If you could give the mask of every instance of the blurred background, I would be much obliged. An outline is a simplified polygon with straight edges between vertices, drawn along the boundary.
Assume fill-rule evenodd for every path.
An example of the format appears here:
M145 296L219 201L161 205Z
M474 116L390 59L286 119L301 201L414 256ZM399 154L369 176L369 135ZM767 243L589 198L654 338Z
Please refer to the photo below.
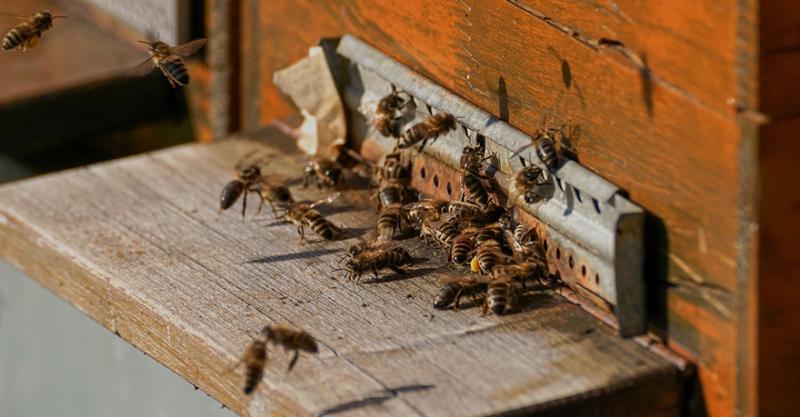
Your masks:
M210 137L203 106L206 88L205 48L188 63L193 80L187 88L173 89L158 70L145 77L130 77L126 73L149 56L140 39L159 39L173 45L204 37L205 5L203 1L175 0L90 0L84 1L2 0L0 12L28 16L45 9L70 18L56 20L37 46L21 55L17 50L0 54L0 184L16 180ZM233 416L214 400L47 291L8 264L0 261L0 416ZM0 13L0 30L4 34L21 22L13 16Z

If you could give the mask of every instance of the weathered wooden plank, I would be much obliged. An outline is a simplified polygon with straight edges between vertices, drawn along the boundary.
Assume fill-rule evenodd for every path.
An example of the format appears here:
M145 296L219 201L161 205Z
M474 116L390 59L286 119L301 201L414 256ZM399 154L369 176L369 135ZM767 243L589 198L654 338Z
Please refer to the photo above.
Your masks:
M618 59L617 53L595 51L512 3L481 1L425 1L396 4L359 0L340 2L335 6L312 0L288 2L245 2L251 17L243 29L245 49L249 50L245 63L244 105L258 105L245 116L244 126L253 127L270 123L274 117L287 117L295 111L270 83L271 73L306 55L307 47L323 37L337 37L348 31L526 132L532 132L545 122L549 125L570 124L579 132L571 141L582 163L629 191L631 199L649 211L647 270L653 302L652 322L675 346L700 361L704 392L714 416L732 413L736 387L726 368L736 361L736 251L738 224L734 207L738 204L739 178L737 167L740 133L733 113L710 105L650 78ZM721 24L726 27L735 8L704 2L696 7L725 8ZM713 78L730 82L728 69L711 68L702 79ZM673 2L660 6L665 20L682 8ZM646 52L651 73L658 78L666 72ZM727 41L720 43L720 55L732 55Z
M491 415L502 411L529 410L545 414L582 401L612 415L677 415L677 380L674 368L633 342L625 341L577 307L547 293L536 294L530 309L507 317L481 316L474 309L438 312L431 308L437 272L435 260L413 266L412 278L357 286L331 274L348 241L300 246L293 226L264 226L269 222L217 211L217 196L238 159L256 146L253 142L228 141L212 145L192 145L0 187L0 252L48 288L242 415L304 415L348 409L347 415ZM251 400L240 394L241 372L227 373L253 331L274 321L289 322L313 332L323 347L318 357L304 356L291 374L285 374L286 357L276 350L261 389ZM331 211L332 221L363 229L375 220L364 191L349 191ZM277 153L268 171L280 175L300 171L302 158ZM418 242L408 242L416 253L427 256ZM297 194L308 199L320 196L315 190Z

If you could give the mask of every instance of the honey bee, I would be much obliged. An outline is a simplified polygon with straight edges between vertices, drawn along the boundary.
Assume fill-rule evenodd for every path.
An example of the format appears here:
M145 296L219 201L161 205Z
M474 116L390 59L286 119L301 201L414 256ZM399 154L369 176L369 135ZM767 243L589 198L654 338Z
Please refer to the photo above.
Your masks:
M547 273L546 270L546 264L541 261L525 261L512 264L504 265L497 265L492 271L492 277L496 279L501 279L506 278L521 283L524 289L526 281L537 280L541 285L546 285L545 281Z
M375 117L373 124L382 136L399 138L401 137L402 117L398 117L397 113L408 105L411 101L410 97L407 93L399 92L393 83L391 86L392 91L378 102L375 112ZM401 94L406 94L406 98L402 97Z
M161 41L150 42L144 41L138 41L149 46L150 57L131 71L131 75L137 76L146 75L156 68L160 70L170 83L173 88L187 85L190 80L189 74L184 59L192 55L202 48L206 43L207 39L196 39L185 44L173 47Z
M47 10L43 10L29 17L12 14L8 14L24 21L9 31L4 37L2 43L3 50L11 50L21 46L21 53L36 46L43 33L52 28L54 19L65 18L69 16L56 16Z
M442 199L426 199L405 205L404 208L417 228L421 227L425 222L436 221L440 219L441 215L447 212L450 202Z
M468 260L470 255L474 249L474 235L468 231L462 231L453 241L450 250L448 260L456 264L462 264Z
M399 274L406 274L406 271L400 268L411 263L412 257L405 249L399 246L386 244L381 244L361 250L354 255L351 254L345 265L345 268L337 269L346 271L348 280L356 279L360 283L360 278L363 274L371 271L376 280L380 278L379 271L387 268Z
M237 168L237 178L227 183L223 189L220 196L220 211L228 209L244 194L242 206L242 218L244 219L246 211L247 201L247 196L249 192L259 193L259 184L262 180L261 166L254 164L244 165Z
M483 309L484 316L490 309L495 315L503 315L517 308L516 289L516 285L514 281L507 277L497 277L489 282L487 289L486 297Z
M536 189L541 186L545 185L549 182L548 177L540 167L533 164L527 165L524 159L520 158L523 166L514 176L512 184L512 191L511 196L508 200L508 208L512 207L519 197L523 196L526 203L531 204L541 201L542 197L536 193Z
M489 274L494 268L497 265L508 262L508 257L502 250L501 244L497 240L489 239L476 244L475 255L474 259L476 259L479 270L482 274Z
M542 261L546 260L544 251L535 229L529 228L522 224L518 224L513 232L504 229L504 236L515 257L522 260L533 260Z
M393 203L385 206L380 211L377 221L377 227L378 239L386 241L407 236L412 231L411 221L402 205L397 203Z
M553 139L547 134L541 134L537 141L536 139L535 150L536 154L542 162L549 170L553 170L559 166L559 154L555 146Z
M280 324L268 325L263 328L261 332L269 343L280 345L285 349L293 351L293 356L289 363L287 372L291 371L298 360L300 351L312 353L318 353L318 348L317 343L311 335L304 331Z
M430 238L441 246L445 251L449 252L453 242L460 232L459 228L456 222L437 220L439 221L423 221L420 231L420 235L427 240Z
M314 157L306 164L304 171L304 177L303 188L306 188L312 181L317 185L318 189L327 188L337 188L344 182L343 168L335 161L319 157Z
M410 127L403 133L398 142L398 147L402 149L411 147L418 143L422 142L420 146L419 151L421 152L428 140L432 140L443 134L455 129L456 125L455 119L452 115L443 113L429 116L424 120Z
M378 184L389 182L389 183L405 185L409 183L411 179L411 164L403 162L403 155L399 152L393 152L385 155L381 164L375 167L374 172L374 176Z
M490 199L490 192L484 183L485 180L489 180L492 178L481 174L481 163L489 158L483 158L483 149L480 147L472 147L468 146L464 148L460 162L463 170L461 199L479 205L482 209L488 206Z
M323 217L314 207L323 204L329 204L339 196L338 193L310 204L305 202L296 202L289 204L284 215L285 220L295 225L301 238L301 243L305 242L305 235L304 228L309 227L318 235L327 240L332 240L342 235L343 231L338 227Z
M377 200L378 209L387 206L397 204L403 205L413 201L416 199L416 193L411 189L403 185L392 183L382 183L378 190L372 197L373 200Z
M476 296L486 291L487 285L487 281L479 278L466 276L459 276L457 277L444 277L440 279L440 284L443 284L440 290L435 297L433 306L437 309L443 309L452 305L455 310L459 310L460 300L462 296Z
M247 348L242 358L234 368L243 363L245 367L245 382L243 391L246 395L250 395L261 381L263 376L263 372L267 361L267 354L266 343L262 340L253 340Z
M270 205L274 215L277 211L275 207L284 209L290 206L294 201L290 191L286 186L280 185L272 185L264 181L257 187L261 198L261 202L258 209L258 213L260 213L266 200Z

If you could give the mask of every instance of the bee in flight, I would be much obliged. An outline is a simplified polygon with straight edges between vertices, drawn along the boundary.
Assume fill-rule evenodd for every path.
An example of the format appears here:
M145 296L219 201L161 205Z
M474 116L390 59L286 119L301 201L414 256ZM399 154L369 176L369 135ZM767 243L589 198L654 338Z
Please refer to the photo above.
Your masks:
M206 39L196 39L185 44L174 47L160 41L151 42L143 41L138 41L149 46L150 57L131 71L131 75L136 76L141 76L150 73L154 68L158 68L165 76L173 87L184 86L188 84L190 80L189 74L184 59L192 55L205 45L207 41Z
M401 136L401 126L403 118L398 113L405 109L409 105L413 103L411 98L407 93L398 91L393 83L391 86L392 91L381 99L378 104L375 111L375 118L372 123L382 136L400 138ZM408 97L402 97L403 94Z
M243 364L245 368L245 383L242 391L247 395L251 394L262 380L263 372L267 362L267 354L266 343L262 340L254 340L248 346L239 362L232 368L232 370Z
M54 19L61 18L66 18L69 16L56 16L47 10L43 10L30 17L26 17L14 14L4 13L12 16L24 21L9 31L4 37L2 43L3 50L11 50L20 47L23 53L28 49L34 48L38 43L44 32L52 28Z
M292 358L289 363L287 372L291 371L298 360L300 351L314 353L318 353L318 347L314 338L308 333L302 330L297 329L281 324L268 325L263 328L261 332L267 342L281 346L294 352Z

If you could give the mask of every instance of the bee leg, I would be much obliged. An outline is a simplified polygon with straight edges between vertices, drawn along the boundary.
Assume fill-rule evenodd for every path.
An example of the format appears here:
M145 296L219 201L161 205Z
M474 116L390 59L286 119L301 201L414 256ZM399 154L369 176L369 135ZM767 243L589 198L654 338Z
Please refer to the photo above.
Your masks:
M242 212L242 221L246 220L245 219L245 215L246 211L248 192L250 192L246 189L245 189L243 197Z
M396 266L389 265L388 268L395 272L396 273L403 275L407 275L408 273L408 272Z
M421 154L425 146L428 141L427 137L426 139L423 140L419 148L418 152Z
M309 174L305 174L304 176L302 188L305 189L307 188L310 182L310 176Z
M485 298L484 301L482 309L482 316L486 316L488 312L489 305L488 303L488 299Z
M264 203L265 199L259 195L260 197L260 203L258 208L257 211L256 215L258 215L261 213ZM274 214L274 210L273 208L273 212Z
M292 358L289 363L287 371L287 373L291 371L299 358L299 350L294 350L294 353Z
M301 239L300 240L301 244L303 244L305 243L304 230L303 226L301 225L297 227L298 234L299 234Z
M460 306L460 299L463 293L463 288L460 288L456 294L454 301L454 310L459 310Z

